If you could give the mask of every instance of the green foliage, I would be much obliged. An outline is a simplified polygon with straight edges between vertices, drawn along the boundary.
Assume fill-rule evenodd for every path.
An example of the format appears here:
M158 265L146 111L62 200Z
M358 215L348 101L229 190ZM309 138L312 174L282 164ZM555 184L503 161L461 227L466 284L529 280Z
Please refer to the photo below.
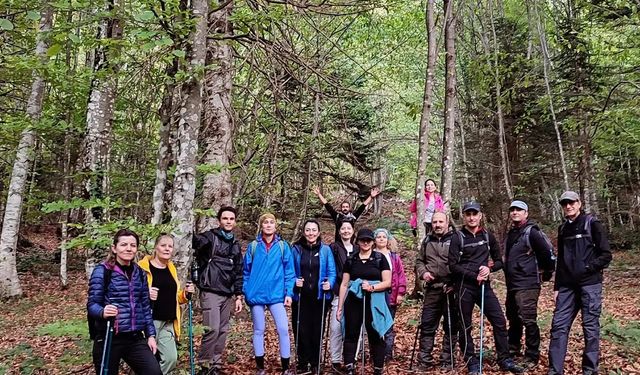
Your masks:
M640 321L629 320L629 321L622 322L609 315L605 315L602 320L601 326L602 336L604 338L615 342L622 347L625 347L627 351L632 352L636 354L640 354Z
M43 358L35 354L31 345L24 343L20 343L12 348L5 351L4 353L0 354L0 371L3 371L3 368L11 368L15 362L20 362L19 370L21 374L29 375L37 373L45 369L45 362Z
M68 320L58 321L40 326L37 330L37 334L40 336L61 337L88 337L88 328L86 320L82 319L78 319L74 320Z

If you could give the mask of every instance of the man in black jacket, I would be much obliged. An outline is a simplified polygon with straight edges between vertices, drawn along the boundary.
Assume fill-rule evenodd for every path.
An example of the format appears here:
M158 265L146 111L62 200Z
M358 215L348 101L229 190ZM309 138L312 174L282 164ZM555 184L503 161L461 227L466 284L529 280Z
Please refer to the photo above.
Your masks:
M604 227L596 218L581 211L581 202L578 194L572 191L565 191L558 201L562 207L566 220L558 229L558 261L554 288L556 305L552 322L551 337L549 348L549 375L564 375L564 365L570 328L579 311L582 315L582 325L585 343L582 359L582 375L593 375L598 374L600 329L599 319L601 314L603 271L608 266L612 259L610 247Z
M440 212L435 212L432 218L432 232L425 237L416 261L416 274L425 285L420 327L420 336L418 362L418 371L426 371L435 364L432 354L435 339L435 335L441 319L443 320L443 345L440 357L440 364L443 369L450 369L454 366L452 354L455 350L455 346L457 330L457 315L452 290L448 262L449 246L455 232L450 229L447 214Z
M511 357L509 352L506 322L502 309L489 281L489 274L500 270L503 266L499 244L492 233L481 227L482 212L480 204L476 202L468 202L463 207L464 227L453 236L449 250L448 262L454 284L454 290L460 311L460 324L459 343L464 354L464 359L468 367L468 374L477 375L480 369L479 360L476 356L473 339L471 335L473 310L475 305L481 306L482 291L481 284L484 283L484 313L492 325L498 363L502 370L514 373L523 373L523 369L515 364ZM493 263L490 267L490 257Z
M220 227L193 236L193 247L198 264L199 276L196 281L201 293L200 298L203 314L203 323L205 328L198 358L198 362L202 367L198 375L214 375L220 373L222 366L222 355L224 351L232 307L235 305L235 313L239 313L243 308L242 291L242 285L243 281L242 272L243 263L240 245L233 233L236 223L236 210L232 207L221 207L217 214Z
M339 233L340 227L344 221L349 221L355 224L357 220L364 212L366 208L371 202L381 191L376 187L371 190L370 194L362 204L352 212L350 203L345 201L341 203L339 212L334 209L334 208L321 193L318 187L314 187L313 191L330 214L335 224L335 242L340 241L340 235Z
M532 221L528 219L528 205L520 200L514 200L509 207L509 214L511 221L511 228L507 235L505 246L505 271L507 290L507 295L505 305L507 319L509 323L508 335L510 352L514 356L521 356L523 327L525 332L525 361L526 367L534 367L539 361L540 332L537 322L537 308L541 285L541 281L549 281L555 268L555 258L552 244L537 225Z

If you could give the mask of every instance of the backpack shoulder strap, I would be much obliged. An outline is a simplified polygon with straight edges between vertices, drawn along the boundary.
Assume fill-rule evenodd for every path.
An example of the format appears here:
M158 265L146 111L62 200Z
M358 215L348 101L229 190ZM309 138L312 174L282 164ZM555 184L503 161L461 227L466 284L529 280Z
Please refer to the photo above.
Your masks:
M110 283L113 270L112 269L105 266L105 270L103 280L103 294L105 297L106 299L107 290L108 292L108 287Z
M530 235L532 228L536 225L527 225L522 235L525 241L527 249L531 249L530 236Z
M279 240L281 241L278 241L279 248L281 253L281 261L284 261L284 257L285 245L284 240Z
M253 260L256 250L257 246L257 242L258 241L254 240L250 243L249 248L251 256L252 261Z

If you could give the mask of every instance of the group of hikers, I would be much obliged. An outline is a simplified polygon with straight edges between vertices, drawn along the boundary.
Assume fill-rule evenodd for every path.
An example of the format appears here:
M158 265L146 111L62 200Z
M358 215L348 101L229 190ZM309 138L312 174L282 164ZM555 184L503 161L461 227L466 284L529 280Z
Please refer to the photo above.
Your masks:
M278 332L281 374L312 374L323 372L323 341L327 330L332 373L355 374L357 367L364 371L366 359L370 356L374 374L382 374L385 363L393 359L395 312L406 296L407 282L401 257L395 252L397 243L386 228L356 230L356 221L379 192L376 188L356 211L345 201L337 212L317 189L313 189L336 223L336 238L330 246L322 242L319 222L312 218L304 221L302 236L291 245L280 237L276 218L271 212L259 216L257 236L243 252L234 232L238 212L232 207L222 207L217 213L218 227L193 236L194 261L192 281L181 286L171 259L174 245L171 235L163 234L156 239L154 253L135 263L139 237L127 228L116 232L108 258L96 267L90 279L87 307L91 334L94 340L93 361L97 374L117 374L120 360L124 360L136 374L166 375L175 369L178 357L176 342L180 338L181 307L199 290L204 330L197 358L198 375L223 373L223 355L232 312L238 313L248 304L251 313L256 374L265 374L265 316L268 309ZM579 194L568 190L558 199L567 220L558 229L557 258L545 233L528 216L528 205L519 199L509 204L511 228L504 238L503 250L493 234L482 226L482 206L473 200L462 205L463 228L453 228L432 179L425 184L426 225L428 231L415 260L415 272L423 293L421 319L416 335L418 353L416 371L424 373L437 366L453 371L458 346L469 374L482 374L484 334L481 318L479 354L472 338L472 316L476 304L492 326L497 364L504 372L521 373L538 365L540 354L540 332L537 322L537 307L541 284L556 275L554 285L556 304L552 323L548 375L563 374L569 332L577 313L581 311L585 345L582 363L583 375L598 374L600 320L603 272L612 259L604 226L594 217L583 212ZM491 286L491 274L503 269L507 287L506 316ZM444 335L438 362L434 357L435 337L441 321ZM294 369L291 362L289 322L292 327L296 358ZM369 344L368 357L363 347L366 340ZM410 222L416 229L417 217ZM286 309L291 309L291 323Z

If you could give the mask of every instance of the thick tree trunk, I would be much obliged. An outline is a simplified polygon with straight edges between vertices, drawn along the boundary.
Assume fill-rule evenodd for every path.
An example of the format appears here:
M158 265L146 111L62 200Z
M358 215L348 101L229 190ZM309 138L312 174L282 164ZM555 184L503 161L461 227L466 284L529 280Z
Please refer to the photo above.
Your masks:
M457 109L456 78L456 71L455 67L456 61L455 43L456 31L456 16L454 12L454 0L445 0L445 48L446 52L445 63L445 104L443 142L442 171L441 192L442 198L445 203L445 212L449 209L452 190L454 162L455 128Z
M24 192L29 172L29 168L33 158L34 147L36 140L36 133L34 128L30 125L22 132L13 167L8 191L0 240L0 298L21 296L22 292L17 271L16 257L18 236L23 206ZM45 81L38 71L34 69L32 87L26 110L31 124L35 124L41 117L45 86ZM38 36L35 53L42 63L46 63L46 53L49 44L46 35L52 28L53 8L46 3L41 12Z
M95 53L94 77L87 112L87 122L84 146L83 169L87 175L85 182L85 194L88 199L103 199L106 195L112 125L115 101L117 81L117 65L113 63L113 54L117 51L112 47L102 46ZM103 20L99 32L100 39L108 39L117 40L122 38L122 21L116 17ZM90 249L85 264L85 270L88 278L97 264L105 255L102 249ZM102 220L104 212L101 207L94 207L87 213L86 218L87 223ZM119 0L108 0L106 6L109 11L116 13L120 5Z
M198 134L201 124L203 79L202 75L204 70L206 54L208 0L192 0L191 5L192 16L196 25L190 37L189 60L189 68L190 78L182 87L183 96L179 112L180 116L178 127L178 152L176 172L174 180L171 219L177 225L174 229L173 234L175 241L175 253L173 261L176 265L179 277L182 281L186 280L188 268L191 258L191 246L194 224L194 201L196 187L195 183L198 148Z
M433 90L435 83L435 74L437 54L437 47L434 12L435 4L435 0L428 0L426 6L427 50L427 58L426 79L424 88L422 113L420 121L419 140L418 163L416 188L415 195L417 206L418 239L421 241L426 235L423 224L426 213L424 190L425 182L427 178L426 173L428 154L428 139L433 101Z
M229 168L232 151L232 140L235 124L231 98L233 82L233 53L231 45L225 40L210 39L207 44L207 66L214 66L207 72L205 80L204 119L201 137L204 141L203 162L213 168L204 177L202 201L203 208L217 210L222 206L231 205L233 190ZM210 29L217 35L230 36L233 32L230 18L233 10L233 1L229 1L223 8L211 13L209 20ZM206 215L199 224L200 229L209 229L215 226L217 219Z

